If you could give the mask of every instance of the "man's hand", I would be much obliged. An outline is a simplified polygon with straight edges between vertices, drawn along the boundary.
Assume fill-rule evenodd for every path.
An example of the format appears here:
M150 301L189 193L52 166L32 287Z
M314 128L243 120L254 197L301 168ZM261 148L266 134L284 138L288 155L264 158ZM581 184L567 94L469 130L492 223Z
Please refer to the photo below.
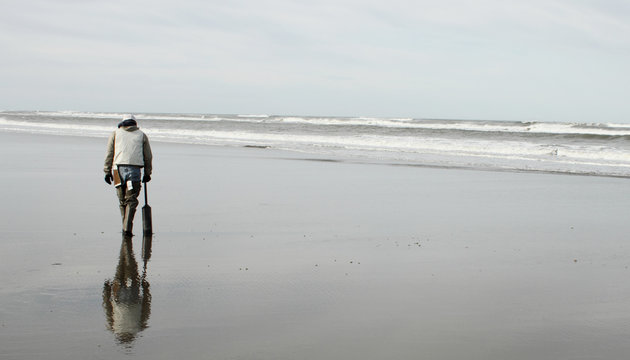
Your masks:
M146 183L150 181L151 179L150 175L144 174L142 181L144 183Z
M106 183L111 185L113 178L112 173L110 172L106 174L104 179Z

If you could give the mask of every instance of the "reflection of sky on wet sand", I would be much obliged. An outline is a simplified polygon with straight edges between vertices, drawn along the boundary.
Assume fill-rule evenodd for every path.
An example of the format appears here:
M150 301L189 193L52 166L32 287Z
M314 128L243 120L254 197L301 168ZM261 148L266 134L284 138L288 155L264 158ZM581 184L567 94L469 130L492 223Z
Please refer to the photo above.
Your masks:
M589 242L569 227L555 232L559 237L552 247L522 232L509 237L477 237L457 232L426 237L358 235L333 229L313 231L313 225L305 225L312 231L276 233L230 232L157 234L147 272L151 285L150 326L137 333L131 347L119 341L103 308L103 284L107 281L143 277L139 250L130 257L119 235L84 234L10 237L15 255L7 259L12 269L2 274L7 285L0 288L1 359L57 359L118 358L120 354L137 359L203 358L285 359L354 358L359 354L365 359L406 358L424 354L444 358L526 359L530 356L569 351L569 355L594 354L592 345L608 344L607 354L620 352L628 347L608 335L612 331L627 334L624 320L629 311L624 302L628 289L617 275L626 262L620 257L606 260L595 251L610 255L620 246L614 241ZM132 249L141 249L142 238L134 236ZM564 259L569 244L573 244L571 259ZM28 255L27 248L44 250ZM608 288L605 294L594 290ZM537 353L534 344L542 344ZM142 284L136 288L142 295Z
M119 343L130 347L139 332L147 328L151 310L151 302L150 285L146 278L146 264L140 276L138 266L133 249L132 237L123 237L118 264L114 278L105 281L103 288L103 306L106 316L107 328L114 333ZM145 237L143 243L147 242Z
M163 178L155 178L153 251L145 279L150 282L151 310L146 329L137 332L131 347L118 342L103 305L104 281L115 282L122 249L114 192L95 182L95 159L101 162L104 144L97 140L38 137L36 141L0 134L2 140L14 139L10 147L24 150L21 157L0 157L0 168L16 170L2 173L1 198L21 200L0 209L0 255L0 359L16 360L133 359L408 359L412 358L510 360L587 358L620 359L630 352L630 305L627 205L630 201L626 179L483 172L291 161L252 155L251 149L241 151L155 143ZM138 274L142 279L141 235L132 239ZM213 165L194 168L199 176L181 178L192 166L190 158ZM47 153L47 172L23 167L41 163Z

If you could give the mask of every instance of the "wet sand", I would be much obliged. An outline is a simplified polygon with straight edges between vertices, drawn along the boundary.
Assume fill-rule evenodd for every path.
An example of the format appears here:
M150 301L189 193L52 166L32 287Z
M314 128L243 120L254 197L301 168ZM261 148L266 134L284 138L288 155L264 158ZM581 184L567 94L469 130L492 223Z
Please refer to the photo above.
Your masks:
M103 182L101 171L106 139L96 139L0 133L1 198L5 201L0 218L0 359L395 359L621 359L630 352L630 257L628 209L630 195L628 179L428 168L357 163L256 148L221 148L153 142L155 172L148 188L155 232L151 258L143 273L141 219L138 212L133 243L122 243L115 191Z

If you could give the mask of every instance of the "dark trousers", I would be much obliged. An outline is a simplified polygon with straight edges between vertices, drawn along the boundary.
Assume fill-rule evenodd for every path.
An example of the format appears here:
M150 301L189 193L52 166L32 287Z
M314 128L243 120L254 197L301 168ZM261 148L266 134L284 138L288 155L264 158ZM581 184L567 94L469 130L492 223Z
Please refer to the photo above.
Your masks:
M138 198L141 188L141 181L135 182L134 180L132 189L127 189L127 183L123 182L120 186L116 188L117 193L119 200L120 209L122 218L123 231L126 232L131 233L133 228L133 221L136 210L139 203Z

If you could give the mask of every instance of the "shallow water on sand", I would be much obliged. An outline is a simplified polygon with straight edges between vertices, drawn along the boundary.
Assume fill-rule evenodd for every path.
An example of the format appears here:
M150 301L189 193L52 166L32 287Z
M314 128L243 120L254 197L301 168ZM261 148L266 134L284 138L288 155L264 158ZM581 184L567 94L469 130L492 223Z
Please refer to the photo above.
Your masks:
M4 155L24 144L26 163L2 155L2 198L22 201L2 210L0 284L0 359L173 359L311 359L334 358L367 359L400 358L459 359L622 359L630 349L630 303L628 225L625 215L627 179L449 170L301 160L259 149L232 150L154 143L156 175L149 185L155 232L150 259L144 267L140 217L136 219L136 237L126 243L119 233L114 191L103 184L99 171L105 141L3 135ZM44 149L48 155L44 170L34 165ZM17 190L26 187L23 197Z

